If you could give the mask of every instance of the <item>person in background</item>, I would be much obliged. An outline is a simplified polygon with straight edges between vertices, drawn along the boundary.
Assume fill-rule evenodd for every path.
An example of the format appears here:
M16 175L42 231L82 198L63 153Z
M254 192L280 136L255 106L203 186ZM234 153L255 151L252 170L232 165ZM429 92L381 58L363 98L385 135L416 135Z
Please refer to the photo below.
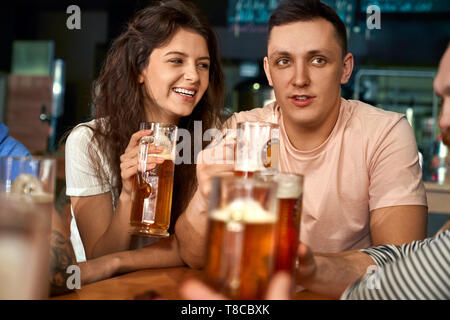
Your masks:
M95 108L95 119L77 126L70 134L66 143L66 174L67 194L70 198L74 216L71 235L78 262L129 249L131 241L129 230L132 180L138 171L139 140L151 132L143 130L137 132L141 121L175 124L180 128L186 129L194 136L194 121L202 121L202 132L220 125L220 112L222 108L224 84L215 35L207 22L193 5L186 1L169 0L159 2L136 13L123 32L113 43L93 92L93 104ZM174 188L172 206L172 227L177 217L184 211L197 187L194 160L175 166ZM178 255L176 239L173 235L148 248L155 252L161 248L162 252L154 255L147 252L142 259L154 259L157 265L184 265ZM147 168L151 169L165 159L156 158ZM148 267L149 264L138 265Z
M377 299L428 300L432 299L449 300L450 295L450 219L434 237L401 245L385 245L341 253L323 254L314 254L309 247L301 242L298 249L299 266L297 270L297 283L312 291L336 298L347 299ZM441 60L434 84L435 93L442 98L442 109L439 120L443 142L450 148L450 43ZM225 298L197 280L189 280L182 285L181 294L188 299L220 299ZM291 285L286 279L274 278L269 289L268 295L274 299L287 299L286 295ZM375 271L367 273L368 269Z
M31 156L30 152L27 149L24 145L9 135L9 130L7 126L0 121L0 156Z
M301 241L308 244L315 252L341 252L385 244L401 244L425 238L427 226L427 203L417 147L413 131L404 115L387 111L353 100L346 100L341 97L341 86L349 81L353 69L354 59L352 54L347 52L346 27L337 14L329 7L317 0L287 0L280 3L270 16L267 55L264 59L264 69L269 83L274 89L276 101L263 107L234 114L225 124L224 128L236 129L237 122L250 121L261 121L277 123L280 127L279 150L279 171L301 174L305 177L301 229ZM207 217L206 212L210 178L220 171L233 171L233 165L198 161L197 168L199 187L194 197L196 210L188 210L178 219L176 232L182 259L194 268L204 266L205 254ZM225 143L221 143L214 147L203 150L199 155L199 159L206 158L213 159Z

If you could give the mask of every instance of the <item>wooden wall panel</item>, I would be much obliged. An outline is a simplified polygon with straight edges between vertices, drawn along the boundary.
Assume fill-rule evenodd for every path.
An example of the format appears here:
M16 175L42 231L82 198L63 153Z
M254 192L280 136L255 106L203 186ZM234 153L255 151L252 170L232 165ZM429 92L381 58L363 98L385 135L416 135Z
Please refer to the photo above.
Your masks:
M41 106L46 105L46 115L51 115L52 97L52 78L49 76L36 76L10 75L8 81L8 88L5 121L10 130L10 135L26 146L31 153L39 153L47 150L48 139L50 127L49 122L40 121Z

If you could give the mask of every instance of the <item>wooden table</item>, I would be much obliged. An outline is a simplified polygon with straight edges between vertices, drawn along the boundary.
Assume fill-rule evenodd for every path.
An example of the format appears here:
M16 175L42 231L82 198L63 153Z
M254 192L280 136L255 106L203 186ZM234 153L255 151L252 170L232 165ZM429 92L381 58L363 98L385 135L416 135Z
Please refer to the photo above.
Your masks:
M190 278L195 278L199 279L203 276L201 271L179 266L178 268L154 269L143 270L122 275L94 283L83 286L81 289L73 293L61 296L53 297L52 300L125 300L136 299L137 296L144 295L148 292L155 292L164 299L175 300L181 299L179 292L180 283ZM302 291L296 294L295 299L300 300L331 300L330 298L307 291Z

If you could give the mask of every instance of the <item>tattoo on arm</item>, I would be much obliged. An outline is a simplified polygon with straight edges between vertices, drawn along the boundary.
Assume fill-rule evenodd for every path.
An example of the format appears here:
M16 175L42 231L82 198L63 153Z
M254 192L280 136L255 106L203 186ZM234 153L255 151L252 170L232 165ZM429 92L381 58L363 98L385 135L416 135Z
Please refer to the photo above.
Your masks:
M65 237L59 232L53 229L51 234L50 251L50 277L50 283L51 295L56 295L66 293L70 291L67 287L66 283L67 279L70 275L66 271L69 266L76 264L74 254L71 245L70 240Z

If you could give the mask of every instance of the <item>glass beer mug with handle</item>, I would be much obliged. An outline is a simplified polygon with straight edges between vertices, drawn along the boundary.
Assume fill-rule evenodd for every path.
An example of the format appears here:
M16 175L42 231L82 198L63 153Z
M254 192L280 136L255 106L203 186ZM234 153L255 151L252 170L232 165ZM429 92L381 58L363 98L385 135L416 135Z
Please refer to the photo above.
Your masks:
M174 174L175 151L177 136L177 126L168 124L145 122L141 124L141 130L152 130L152 134L141 139L140 144L139 165L138 172L134 179L131 197L132 201L131 213L130 215L131 233L135 235L158 237L165 237L169 236L168 230L170 225ZM155 168L151 170L147 170L147 161L148 157L157 157L165 159L162 164L157 164ZM154 147L158 147L161 151L158 153L151 153Z
M43 299L48 297L49 291L49 278L50 241L51 219L55 189L56 167L56 160L43 157L0 157L0 299Z
M276 183L232 176L220 176L213 179L209 210L209 222L207 260L205 271L207 282L217 290L232 299L264 299L269 280L272 275L274 259L275 230L277 220Z
M237 125L236 150L235 169L235 176L252 177L256 171L264 171L277 172L278 168L279 138L279 128L278 124L271 123L267 122L250 121L246 122L239 122Z

